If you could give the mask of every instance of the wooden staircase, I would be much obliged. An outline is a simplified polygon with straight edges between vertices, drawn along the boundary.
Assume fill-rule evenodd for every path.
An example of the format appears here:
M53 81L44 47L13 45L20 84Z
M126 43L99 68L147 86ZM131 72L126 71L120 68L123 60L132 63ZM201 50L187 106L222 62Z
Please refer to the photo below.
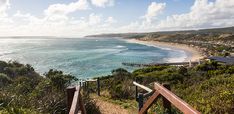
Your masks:
M154 84L154 88L153 90L147 87L136 82L133 82L133 83L136 87L136 99L138 103L138 109L139 107L138 114L147 114L148 109L161 97L163 100L163 106L166 111L167 109L167 113L171 114L171 105L173 105L185 114L200 114L200 112L195 109L187 103L170 91L170 86L167 84L162 84L162 85L156 82ZM76 86L74 87L68 87L67 90L67 100L68 104L69 114L77 114L81 113L82 114L86 114L85 106L84 105L80 91L81 90L81 86ZM146 93L138 93L138 88L140 88L146 91L148 92ZM97 82L98 87L100 87L100 84L99 79ZM98 95L100 95L100 88L98 90Z
M139 84L140 83L133 82L133 83L136 87L136 98L138 102L139 108L139 113L137 114L147 114L147 110L154 104L161 95L163 99L163 108L167 110L169 114L171 113L171 104L175 106L177 108L182 112L185 114L200 114L200 112L199 112L191 106L184 101L178 97L168 89L170 89L170 86L166 84L162 85L156 82L154 84L154 90L152 90L149 88ZM137 92L138 87L139 87L147 91L149 93L144 94L140 93ZM149 96L149 97L144 103L144 97L146 97Z

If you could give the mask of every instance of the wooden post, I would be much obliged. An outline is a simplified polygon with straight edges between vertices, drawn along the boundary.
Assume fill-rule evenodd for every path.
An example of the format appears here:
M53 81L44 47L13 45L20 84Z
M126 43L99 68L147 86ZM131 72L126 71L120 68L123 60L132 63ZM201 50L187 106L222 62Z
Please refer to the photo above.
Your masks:
M87 88L87 83L88 82L84 81L84 85L85 91Z
M138 96L138 104L139 112L143 106L144 102L144 97L143 93L139 93Z
M86 90L89 95L90 90L89 89L89 81L86 81Z
M135 96L137 102L138 100L138 88L139 87L135 86L136 91L135 89Z
M87 113L85 108L81 95L79 98L79 102L81 113L82 114L86 114Z
M100 80L98 76L97 81L97 93L99 97L100 95Z
M79 85L81 88L82 86L82 82L80 80Z
M66 87L67 95L67 106L69 112L70 109L73 101L73 97L76 90L76 87L68 87L67 89Z
M192 64L190 59L189 63L189 67L192 67Z
M138 100L138 88L135 84L135 98L137 102ZM135 82L137 82L137 77L135 77Z
M171 114L171 105L170 101L169 101L165 98L163 96L163 105L164 109L166 112L166 114ZM169 90L171 90L170 85L165 83L165 84L162 85Z

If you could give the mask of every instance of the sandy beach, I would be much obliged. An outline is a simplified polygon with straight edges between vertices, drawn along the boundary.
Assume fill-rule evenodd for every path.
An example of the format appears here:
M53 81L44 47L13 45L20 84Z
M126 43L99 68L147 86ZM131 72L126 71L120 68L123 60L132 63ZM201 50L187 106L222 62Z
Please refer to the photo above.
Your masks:
M190 53L186 58L184 61L185 62L187 62L191 60L192 61L198 61L200 59L204 58L204 57L201 52L197 49L193 47L191 47L187 45L183 44L171 43L164 42L154 41L146 41L134 39L127 39L127 42L134 43L136 43L146 45L158 47L175 49L180 50L186 51L186 52Z

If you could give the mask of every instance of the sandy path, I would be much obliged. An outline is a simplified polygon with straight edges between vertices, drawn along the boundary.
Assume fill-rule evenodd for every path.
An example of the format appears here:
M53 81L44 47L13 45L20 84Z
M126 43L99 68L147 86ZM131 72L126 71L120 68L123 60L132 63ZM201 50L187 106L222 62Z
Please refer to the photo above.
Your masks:
M92 96L92 100L93 98L96 102L96 105L99 106L100 110L102 114L132 114L128 111L130 110L125 109L118 105L111 103L107 101L103 100L96 96Z

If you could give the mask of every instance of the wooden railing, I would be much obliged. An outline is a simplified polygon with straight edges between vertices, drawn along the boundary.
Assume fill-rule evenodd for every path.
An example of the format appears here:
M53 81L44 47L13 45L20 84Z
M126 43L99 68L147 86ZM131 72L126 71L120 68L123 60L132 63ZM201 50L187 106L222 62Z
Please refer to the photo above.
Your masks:
M80 87L81 85L89 94L89 84L92 83L96 83L96 91L98 96L100 96L100 78L98 77L97 79L93 79L81 80L79 83Z
M82 100L82 97L80 91L81 90L80 86L75 86L77 87L68 87L67 90L67 101L69 112L69 114L79 114L77 113L81 112L81 114L86 114L86 112L84 104Z
M136 86L136 95L139 107L139 113L137 114L146 114L148 110L153 104L153 103L157 101L157 100L161 95L163 98L163 107L169 112L167 113L171 113L171 104L172 104L182 112L185 114L200 114L200 112L199 112L192 107L184 101L178 97L173 93L170 91L170 87L168 84L162 85L158 83L154 83L154 90L149 89L149 88L135 82L132 83ZM149 93L142 94L144 93L138 93L137 87L139 87L147 91ZM144 98L148 97L149 95L148 101L147 99L144 103Z

